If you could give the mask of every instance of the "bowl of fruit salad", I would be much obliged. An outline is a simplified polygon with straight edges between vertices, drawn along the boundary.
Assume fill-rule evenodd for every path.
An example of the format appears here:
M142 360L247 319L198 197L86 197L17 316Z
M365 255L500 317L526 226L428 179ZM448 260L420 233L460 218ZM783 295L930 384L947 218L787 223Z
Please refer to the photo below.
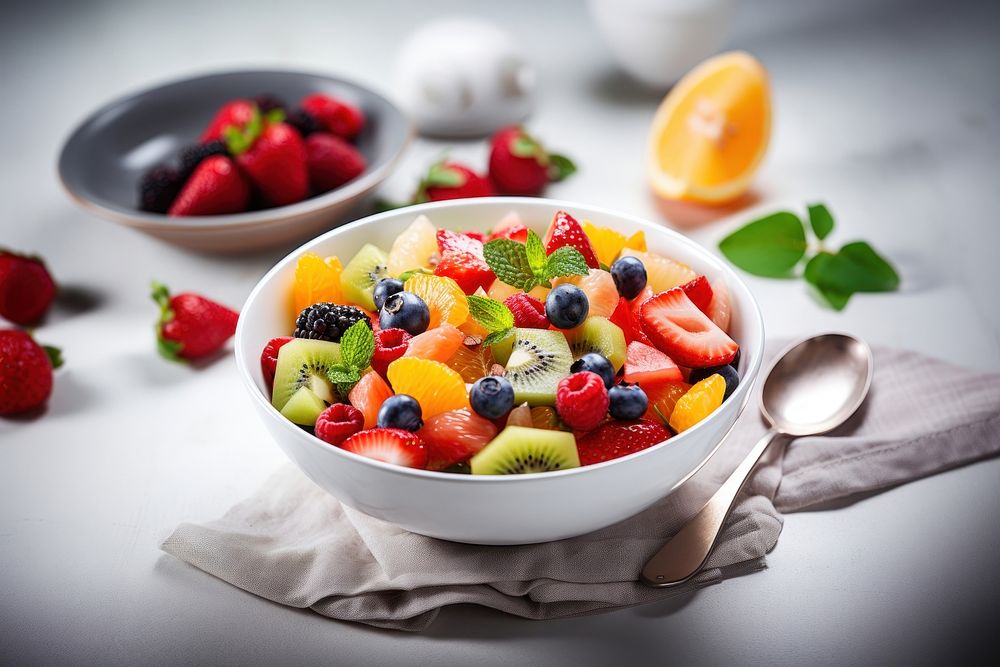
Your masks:
M467 543L514 544L556 540L589 532L625 519L672 492L710 458L746 404L761 363L763 327L760 311L745 284L720 260L684 236L638 218L580 204L535 198L483 198L431 203L378 214L328 232L292 252L259 281L243 308L235 338L239 372L267 429L282 449L313 481L351 507L420 534Z
M389 175L411 137L411 124L393 103L366 87L333 76L291 71L233 71L189 78L162 85L114 101L95 112L74 130L62 149L58 166L60 178L69 195L86 210L176 244L210 252L241 252L304 239L332 227Z

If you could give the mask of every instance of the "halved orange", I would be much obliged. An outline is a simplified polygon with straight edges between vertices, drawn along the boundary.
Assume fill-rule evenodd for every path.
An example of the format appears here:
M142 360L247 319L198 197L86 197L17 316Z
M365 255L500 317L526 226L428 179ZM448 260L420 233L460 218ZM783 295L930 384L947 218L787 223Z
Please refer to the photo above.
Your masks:
M662 197L710 203L720 203L736 198L746 190L768 147L771 122L770 91L766 69L752 56L743 52L729 52L710 58L693 69L665 97L654 117L649 140L648 177L653 190Z

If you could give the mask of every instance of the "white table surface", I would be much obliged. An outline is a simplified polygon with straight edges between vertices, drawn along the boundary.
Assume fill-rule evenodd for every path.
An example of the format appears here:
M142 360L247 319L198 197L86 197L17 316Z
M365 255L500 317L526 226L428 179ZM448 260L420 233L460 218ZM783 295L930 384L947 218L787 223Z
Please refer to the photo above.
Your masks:
M90 307L59 307L37 336L64 349L67 358L46 415L30 422L0 422L0 661L142 663L205 661L221 663L325 661L340 664L520 664L945 662L997 645L993 623L999 610L1000 461L993 460L930 478L833 510L790 515L766 569L670 602L571 620L529 622L470 607L446 610L427 634L407 635L341 623L258 599L160 553L157 543L181 520L211 519L254 489L284 458L258 427L229 357L201 371L164 363L154 353L149 279L203 291L237 307L259 277L287 248L236 259L193 255L77 211L60 190L53 171L58 148L75 122L104 101L156 81L205 70L260 65L329 69L390 92L394 45L424 16L459 10L458 3L256 3L245 9L177 3L31 3L0 8L0 57L6 116L0 164L0 244L44 254L61 284L90 294ZM774 142L758 180L762 207L823 199L838 217L836 241L865 238L897 261L904 279L899 294L857 296L841 315L818 307L800 283L747 278L761 303L772 338L837 328L979 368L1000 368L998 169L1000 150L1000 44L995 4L812 3L745 3L730 43L760 56L773 76L776 108ZM643 184L642 156L648 123L658 98L618 76L581 3L478 3L461 7L511 27L539 67L544 89L529 127L580 162L581 172L549 193L655 218L658 213ZM443 144L419 141L383 192L402 197ZM709 246L736 223L723 219L689 233ZM482 144L455 144L453 155L485 163Z

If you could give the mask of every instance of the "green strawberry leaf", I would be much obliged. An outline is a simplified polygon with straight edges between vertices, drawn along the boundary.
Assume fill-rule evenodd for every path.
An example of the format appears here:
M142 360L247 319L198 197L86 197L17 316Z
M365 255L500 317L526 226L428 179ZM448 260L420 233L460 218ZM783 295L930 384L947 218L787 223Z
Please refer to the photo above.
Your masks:
M58 369L65 363L60 349L53 346L43 345L42 347L49 359L51 365L53 369Z
M548 256L544 274L546 280L556 277L579 275L588 275L589 267L581 253L575 248L571 246L562 246Z
M522 130L509 144L510 151L514 156L524 158L534 158L541 163L547 156L542 146L533 137Z
M550 162L548 172L549 179L554 182L562 181L573 174L577 171L577 167L568 157L558 154L549 154L549 160Z
M532 230L528 230L525 245L525 249L530 268L535 275L544 274L547 264L547 256L540 237Z
M492 334L498 331L505 331L514 326L514 317L508 307L502 302L486 297L471 295L467 297L470 313L475 320Z
M253 111L246 125L242 128L232 125L227 126L221 131L229 153L235 157L249 151L264 129L264 124L261 115L255 104Z
M460 172L448 167L443 162L439 162L431 165L424 180L425 187L459 187L465 184L466 180L465 176Z
M808 206L808 214L812 230L818 239L822 241L830 234L834 227L834 221L832 215L824 204L819 203Z
M767 277L788 277L793 268L799 263L805 254L807 246L803 224L795 214L785 211L772 214L751 222L724 238L719 244L720 251L735 265L751 274Z
M350 327L342 334L340 345L340 351L343 364L357 375L363 370L369 366L375 347L374 335L368 321L358 321ZM344 380L333 380L337 382Z
M487 335L482 344L485 346L490 346L498 343L509 335L511 328L504 329L493 331Z
M495 239L485 244L483 249L485 261L489 267L502 282L517 288L524 289L526 284L534 284L534 273L529 262L526 249L524 244L508 239Z

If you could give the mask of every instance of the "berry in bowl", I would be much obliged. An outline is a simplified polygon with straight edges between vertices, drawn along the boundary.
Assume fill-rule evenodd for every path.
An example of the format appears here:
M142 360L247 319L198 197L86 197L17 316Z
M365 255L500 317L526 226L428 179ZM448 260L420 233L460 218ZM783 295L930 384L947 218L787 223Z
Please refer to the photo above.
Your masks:
M312 480L353 508L422 534L476 544L513 544L555 540L595 530L635 514L674 490L711 456L744 407L760 365L763 337L761 315L747 288L729 268L687 238L642 220L587 206L541 199L489 198L429 204L378 214L325 234L289 255L261 280L245 304L237 332L237 364L265 424L280 446Z

